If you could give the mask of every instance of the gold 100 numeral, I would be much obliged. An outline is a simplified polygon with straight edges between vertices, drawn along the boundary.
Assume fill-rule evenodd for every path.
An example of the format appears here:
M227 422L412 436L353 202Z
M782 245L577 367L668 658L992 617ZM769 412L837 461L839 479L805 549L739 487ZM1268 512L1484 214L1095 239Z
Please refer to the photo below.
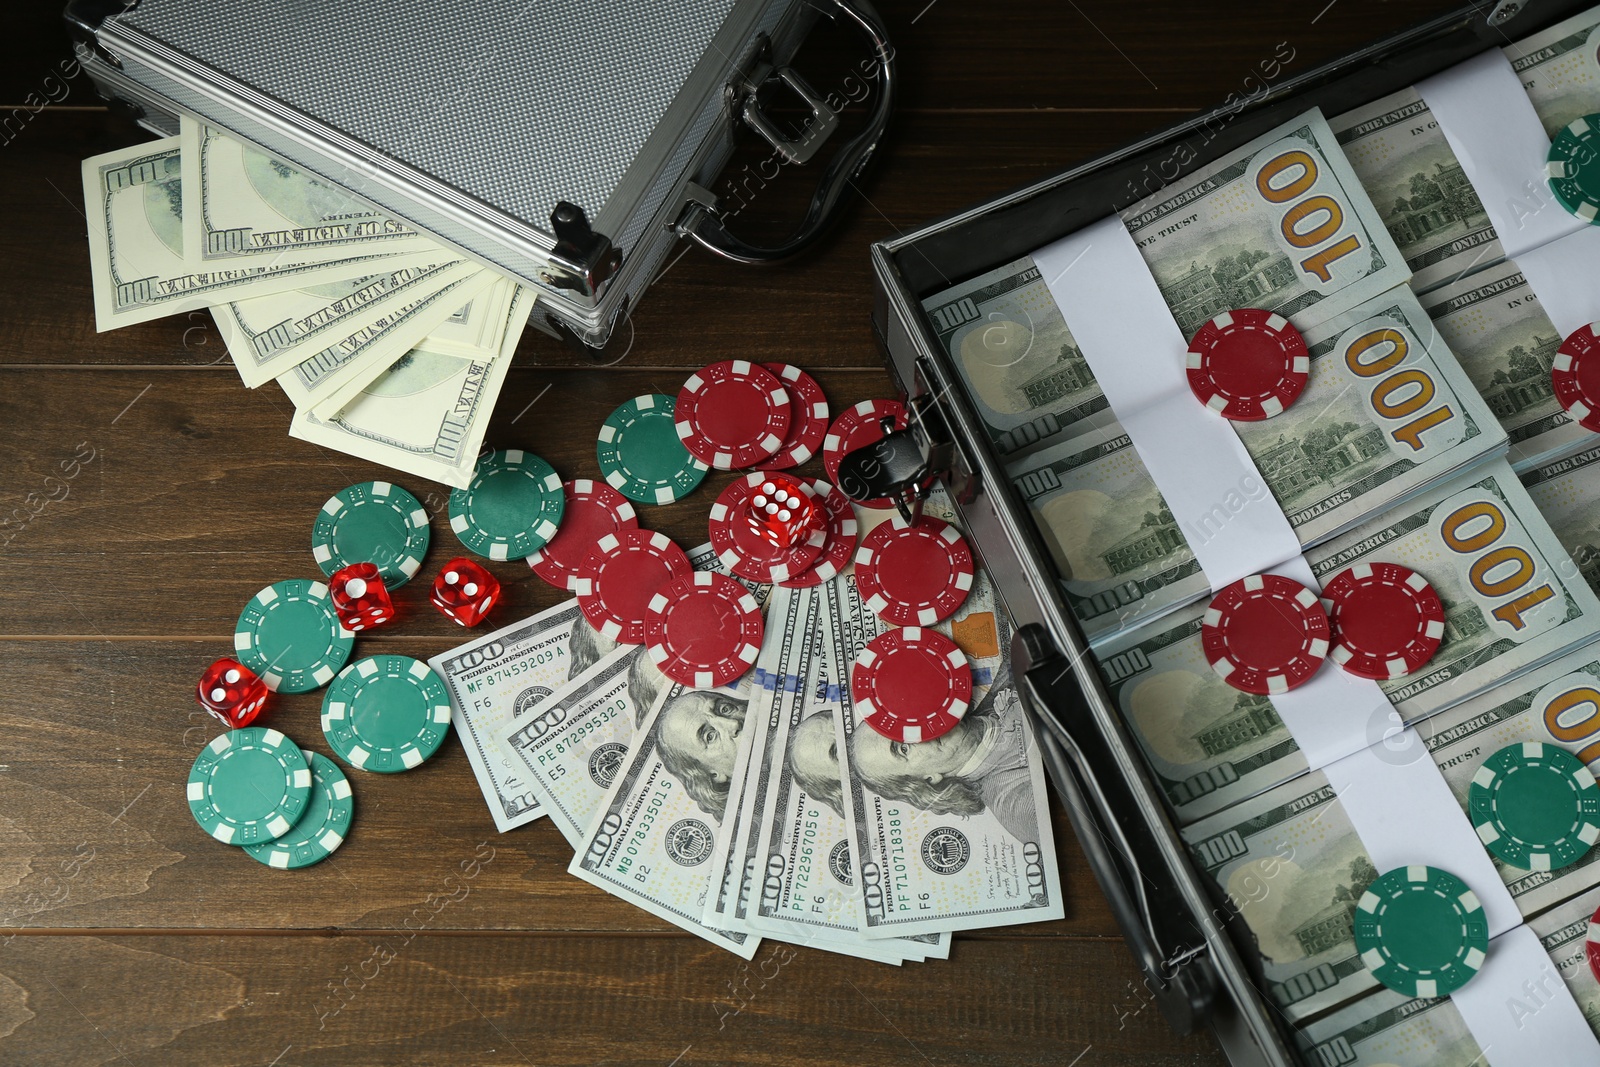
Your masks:
M1468 570L1471 587L1481 595L1492 600L1517 594L1515 598L1494 609L1493 616L1516 630L1525 628L1524 614L1556 595L1548 582L1525 589L1538 570L1530 554L1522 546L1497 544L1508 526L1503 512L1491 501L1476 501L1463 505L1442 522L1442 535L1448 547L1459 554L1475 556ZM1491 574L1509 566L1511 571L1491 580Z
M1357 236L1349 235L1331 245L1322 246L1340 231L1344 222L1343 209L1337 201L1324 194L1304 196L1316 183L1319 173L1316 160L1306 151L1295 149L1283 153L1267 162L1257 175L1256 183L1259 194L1270 203L1289 206L1280 220L1280 229L1286 241L1296 249L1318 249L1298 264L1302 269L1326 283L1331 282L1330 265L1335 261L1360 249L1361 243ZM1286 175L1293 175L1283 184L1275 184L1275 180ZM1309 220L1312 224L1309 229L1303 228Z
M1374 410L1382 417L1395 420L1407 418L1427 407L1437 390L1433 379L1421 368L1410 368L1390 374L1408 355L1409 343L1400 331L1386 327L1368 332L1350 345L1345 354L1346 365L1357 377L1378 379L1371 388L1369 400ZM1419 452L1423 447L1422 436L1424 432L1453 418L1454 412L1447 403L1441 403L1417 416L1391 432L1393 438Z

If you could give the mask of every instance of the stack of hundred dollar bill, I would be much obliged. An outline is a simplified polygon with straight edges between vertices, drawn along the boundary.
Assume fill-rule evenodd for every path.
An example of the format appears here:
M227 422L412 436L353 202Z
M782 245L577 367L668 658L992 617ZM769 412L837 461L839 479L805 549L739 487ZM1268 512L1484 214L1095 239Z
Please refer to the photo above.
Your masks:
M955 730L936 741L904 746L860 726L849 698L849 670L862 646L887 628L866 605L851 570L818 586L794 590L747 583L765 612L765 637L755 668L731 686L699 691L667 682L640 646L618 646L589 627L572 600L430 660L451 691L453 719L499 829L509 830L546 815L575 851L570 873L748 959L764 937L890 964L948 956L951 932L1059 918L1063 911L1042 763L1011 672L1008 623L982 570L961 610L937 627L960 644L974 670L972 707ZM723 570L707 544L688 554L697 570ZM948 501L934 499L931 512L953 518ZM888 513L860 511L865 522L884 521Z
M182 312L209 310L244 384L252 389L275 379L295 406L290 435L453 486L468 484L499 391L534 302L534 291L473 262L357 199L249 145L185 117L180 135L85 159L83 173L97 328L102 331Z
M1351 914L1377 870L1325 775L1312 769L1270 699L1233 690L1210 667L1198 637L1210 589L1190 546L1268 496L1282 509L1320 581L1356 562L1396 561L1427 577L1447 605L1446 635L1435 657L1420 672L1378 684L1388 701L1366 725L1366 743L1379 746L1402 725L1415 726L1440 774L1465 810L1470 782L1489 754L1518 741L1558 745L1600 769L1600 436L1573 423L1552 394L1550 366L1562 338L1499 243L1461 166L1415 91L1407 91L1331 120L1311 111L1121 212L1183 335L1230 306L1280 311L1306 336L1311 381L1291 409L1263 422L1233 424L1262 478L1196 521L1176 521L1116 418L1032 259L1025 257L926 298L924 309L1057 569L1060 600L1082 626L1103 682L1140 748L1198 866L1244 921L1262 990L1297 1027L1309 1064L1472 1066L1484 1055L1448 998L1415 1001L1377 986L1355 949ZM1264 206L1244 186L1251 157L1294 136L1343 192L1340 208L1373 253L1373 268L1341 291L1319 291L1296 281ZM1600 849L1554 873L1495 864L1518 908L1600 1033L1600 987L1583 954L1588 920L1600 904ZM1466 499L1490 497L1508 517L1507 551L1525 552L1552 592L1548 614L1513 630L1441 535L1438 518ZM1600 108L1600 8L1505 49L1548 132ZM1452 412L1407 445L1359 366L1374 344L1406 348L1405 366Z

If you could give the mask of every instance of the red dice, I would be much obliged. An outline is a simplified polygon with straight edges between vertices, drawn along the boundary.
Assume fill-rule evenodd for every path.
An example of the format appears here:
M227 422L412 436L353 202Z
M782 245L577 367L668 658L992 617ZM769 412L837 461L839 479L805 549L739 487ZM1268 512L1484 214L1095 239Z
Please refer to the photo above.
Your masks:
M199 703L212 715L231 728L239 728L249 725L263 709L267 701L268 689L265 683L249 669L232 658L220 658L208 667L199 681L196 692Z
M331 598L344 629L352 631L360 631L392 621L395 614L392 601L378 567L369 561L349 565L335 572L329 579Z
M798 481L783 475L774 474L768 478L748 500L747 520L758 535L779 549L786 549L806 540L825 520L820 510Z
M433 583L430 599L435 607L462 626L469 627L477 625L488 613L500 595L500 583L493 575L478 563L466 557L459 557L447 563Z

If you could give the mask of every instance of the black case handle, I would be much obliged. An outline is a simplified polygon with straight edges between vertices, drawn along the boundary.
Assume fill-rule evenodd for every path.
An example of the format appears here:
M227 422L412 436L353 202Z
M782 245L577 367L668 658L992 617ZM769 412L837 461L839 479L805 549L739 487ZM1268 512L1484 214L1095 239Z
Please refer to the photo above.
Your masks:
M772 246L753 245L731 234L711 204L700 201L692 203L677 231L716 255L733 262L750 265L770 265L790 260L812 246L840 216L843 196L852 181L866 170L887 128L894 98L894 52L881 18L867 0L832 0L833 6L867 36L879 62L879 94L865 130L838 151L823 172L799 228L787 240ZM772 141L772 131L759 128L760 110L750 114L755 88L751 86L736 106L757 131ZM810 99L804 84L784 68L770 74ZM813 122L834 121L832 114L824 115L816 101L812 100ZM788 157L792 147L774 140L774 146Z

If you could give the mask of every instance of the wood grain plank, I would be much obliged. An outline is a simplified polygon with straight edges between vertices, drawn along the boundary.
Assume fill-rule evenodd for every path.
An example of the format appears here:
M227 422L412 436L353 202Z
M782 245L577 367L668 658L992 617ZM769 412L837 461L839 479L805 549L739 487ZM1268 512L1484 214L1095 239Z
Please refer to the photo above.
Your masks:
M357 813L349 840L330 860L301 871L275 871L204 835L189 813L183 790L192 761L221 729L194 701L193 685L206 664L229 649L228 642L134 641L28 641L0 643L0 692L16 695L0 707L0 930L112 928L301 930L398 927L434 893L448 892L463 863L477 860L473 896L428 922L430 929L665 931L671 926L567 874L572 850L547 819L498 835L461 746L453 736L427 764L405 774L387 775L349 769ZM1006 936L1115 937L1117 929L1059 810L1055 817L1068 918L1006 931ZM275 696L266 722L308 748L331 755L318 723L323 693ZM426 658L448 647L448 641L361 638L356 656L382 651Z
M245 601L271 580L320 574L310 554L310 532L318 509L330 495L352 483L383 477L413 490L433 516L432 545L418 578L396 591L406 636L460 639L460 629L426 604L427 586L443 562L466 552L448 526L448 494L444 487L285 436L292 410L275 385L247 392L232 375L183 370L0 370L0 491L0 635L74 634L95 637L138 635L227 637ZM626 399L647 392L677 393L685 374L682 370L636 371L621 368L602 372L520 369L511 371L488 435L496 447L522 447L546 457L565 478L600 477L594 442L605 415ZM707 511L733 475L715 471L698 490L671 506L639 506L641 522L692 548L708 540ZM487 563L508 590L492 619L508 623L565 598L517 561ZM892 391L886 371L817 372L835 410ZM60 466L93 452L73 479ZM820 458L799 470L821 476Z
M974 941L957 943L950 962L852 968L813 950L765 945L750 964L687 938L453 937L397 931L380 935L257 939L154 936L15 938L0 952L0 1059L17 1064L65 1063L168 1067L173 1064L384 1067L399 1063L527 1067L531 1065L835 1065L886 1067L909 1064L1191 1067L1225 1063L1209 1036L1175 1040L1145 999L1125 950L1115 942ZM462 905L470 902L475 889L465 881Z

